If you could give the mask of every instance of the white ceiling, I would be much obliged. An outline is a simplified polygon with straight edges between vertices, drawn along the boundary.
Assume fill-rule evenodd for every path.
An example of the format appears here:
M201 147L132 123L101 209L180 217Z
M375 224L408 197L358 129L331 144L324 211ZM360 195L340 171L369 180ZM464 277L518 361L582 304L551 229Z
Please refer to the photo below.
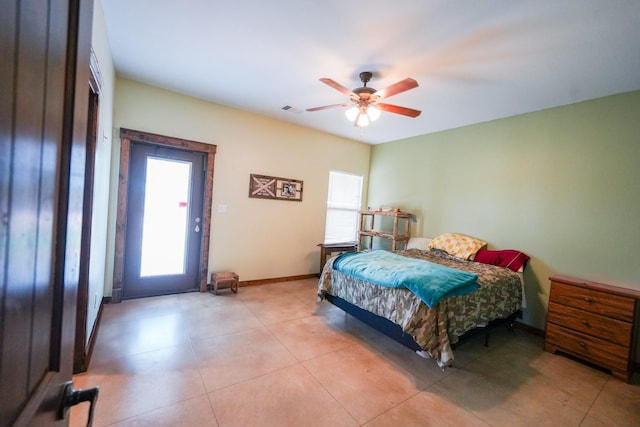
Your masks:
M117 73L125 77L221 104L368 143L376 144L628 91L640 89L640 0L283 0L102 0L111 50ZM383 112L379 120L361 131L346 120L343 108L312 112L304 109L347 101L346 96L317 80L325 76L351 89L361 86L358 75L362 70L375 72L369 85L379 90L409 76L418 81L419 87L384 100L388 103L423 110L418 119ZM286 112L281 108L288 105L294 108Z

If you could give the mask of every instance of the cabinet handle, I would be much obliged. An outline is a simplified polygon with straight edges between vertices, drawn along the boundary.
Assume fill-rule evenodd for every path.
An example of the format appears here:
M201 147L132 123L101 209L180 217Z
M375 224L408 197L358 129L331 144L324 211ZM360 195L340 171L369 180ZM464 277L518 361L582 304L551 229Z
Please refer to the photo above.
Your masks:
M585 348L586 346L587 345L583 342L579 342L580 347Z
M589 297L584 297L584 299L587 303L591 303L592 301L593 300Z
M586 326L589 326L589 322L586 320L582 320L582 324Z

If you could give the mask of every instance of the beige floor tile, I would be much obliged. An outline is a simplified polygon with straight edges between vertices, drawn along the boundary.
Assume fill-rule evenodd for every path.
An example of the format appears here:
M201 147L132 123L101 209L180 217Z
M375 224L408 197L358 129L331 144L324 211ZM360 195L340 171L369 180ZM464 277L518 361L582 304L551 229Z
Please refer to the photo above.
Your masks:
M222 425L333 426L366 424L370 426L453 425L501 425L640 426L640 373L630 385L566 357L544 352L542 339L517 329L513 334L501 327L492 330L488 347L484 347L484 335L478 335L455 348L455 366L443 371L432 361L421 357L327 302L316 302L317 278L241 288L238 294L223 291L217 296L210 293L192 293L130 300L105 306L89 371L74 377L75 388L101 386L95 426L117 425ZM87 403L72 408L70 426L86 425Z
M486 341L486 332L483 328L476 331L470 336L465 338L453 346L454 356L454 361L453 365L457 368L462 368L470 362L482 357L501 348L505 343L515 341L522 332L517 330L509 331L506 324L493 326L489 331L489 336L488 345L485 345Z
M418 388L423 389L431 385L435 382L451 374L454 370L448 369L444 370L438 366L436 362L429 358L421 357L412 350L405 346L400 344L392 339L381 334L373 341L367 341L364 345L382 355L388 361L404 371L418 379Z
M304 427L325 426L337 427L344 426L358 426L356 422L302 366L297 365L208 394L220 426L229 426L248 427L256 426L263 427L306 426Z
M308 279L263 285L241 287L238 295L239 299L246 302L259 301L286 296L292 296L305 301L315 301L317 298L317 290L318 278Z
M505 371L489 375L484 374L484 367L476 369L480 364L477 360L456 371L428 390L441 396L470 411L481 419L492 425L536 425L578 425L589 407L587 403L563 391L535 381L537 373L533 370L524 371L517 375L512 371Z
M386 427L391 426L414 427L422 427L463 426L467 427L482 426L487 426L489 425L468 411L460 407L436 394L427 391L419 393L365 424L366 427Z
M143 316L124 322L103 322L100 326L99 333L94 348L91 363L93 367L112 361L114 358L141 353L182 344L189 344L189 335L184 333L186 325L182 315L178 312L170 310L168 314L158 314Z
M197 339L223 335L252 329L263 326L262 322L243 304L238 305L233 304L231 305L219 305L211 307L198 307L191 310L186 310L182 313L185 320L185 332L191 339Z
M487 354L491 350L485 347L481 342L484 342L484 338L478 337L473 337L462 345L454 349L453 350L454 360L452 366L456 368L462 368L470 362L477 359L483 355Z
M561 390L570 394L580 399L589 404L593 403L610 377L608 373L603 372L599 370L559 355L554 355L547 352L541 351L537 356L532 358L529 366L536 370L540 375L536 379L541 386L547 386Z
M221 290L216 296L211 292L197 292L181 294L178 295L177 302L178 306L181 311L189 311L220 306L242 305L242 301L239 296L231 291Z
M297 363L296 359L276 338L268 329L261 327L248 331L193 341L193 348L202 377L207 391L212 391L275 371Z
M314 301L317 299L318 285L318 281L317 277L312 279L306 279L298 281L292 282L290 287L286 289L286 292L299 298L305 300L310 300Z
M178 303L178 295L167 295L163 296L124 300L120 303L114 304L108 304L104 306L103 313L103 320L110 322L128 322L131 320L137 320L144 317L151 317L159 315L167 315L173 313L178 313L180 310Z
M87 426L88 419L90 406L89 402L82 402L70 408L69 415L69 427L83 427ZM97 427L101 427L106 424L100 424L96 421L94 416L93 426ZM97 400L100 401L100 396Z
M475 372L488 376L505 379L505 382L515 387L525 383L532 387L548 387L561 390L591 405L609 377L604 373L570 359L545 352L541 346L522 345L517 339L503 344L497 350L480 357L474 361L471 369Z
M283 345L300 361L311 359L354 344L356 341L354 337L343 331L332 327L331 322L327 322L327 318L331 318L331 314L326 317L320 316L312 316L281 323L269 326L269 328ZM338 314L342 321L344 318Z
M544 347L544 337L533 334L516 326L513 331L508 333L506 342L515 343L519 344L519 345L533 349L539 349Z
M615 427L615 425L608 421L602 421L599 419L589 415L587 415L580 424L579 426L582 427ZM638 425L636 424L628 424L629 427L635 427Z
M312 315L325 317L328 323L330 323L332 327L340 327L344 329L346 325L345 322L349 319L362 323L350 315L346 313L341 309L325 301L316 301L314 309Z
M75 388L100 387L100 393L95 415L96 425L105 425L126 419L203 394L205 390L191 347L187 345L171 347L134 355L124 356L104 365L90 368L87 373L74 377Z
M412 372L405 366L401 367L396 365L380 354L373 350L360 345L355 345L331 353L321 357L303 362L303 364L358 422L364 423L377 416L419 392L423 388L434 381L429 379L427 371Z
M207 394L202 395L167 407L166 407L149 412L112 425L114 427L192 427L196 426L201 427L216 427L218 424L212 409Z
M425 387L435 381L446 376L450 373L443 370L431 359L418 356L414 351L397 342L350 315L346 314L341 310L330 304L324 302L319 305L333 307L337 312L332 311L322 315L326 323L336 330L345 332L360 344L378 353L383 353L388 360L413 372L428 380L424 385Z
M265 325L269 325L302 318L308 317L312 315L316 309L316 301L311 299L305 301L291 295L281 295L276 297L258 301L254 300L245 302L245 306Z
M617 379L610 377L591 408L588 413L588 418L591 418L593 422L599 421L612 426L640 426L640 374L636 374L630 385Z
M245 286L239 288L238 297L245 302L260 301L286 296L291 287L291 282L283 282L281 283L275 283L263 285Z

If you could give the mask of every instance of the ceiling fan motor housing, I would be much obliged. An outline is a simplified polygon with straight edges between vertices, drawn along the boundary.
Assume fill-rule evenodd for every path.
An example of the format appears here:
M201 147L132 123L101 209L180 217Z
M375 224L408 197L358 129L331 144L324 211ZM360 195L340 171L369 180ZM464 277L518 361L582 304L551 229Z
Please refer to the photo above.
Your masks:
M373 73L372 72L368 72L364 71L366 72L362 72L359 74L360 80L364 83L364 87L370 81L373 75Z
M359 75L360 79L363 83L363 87L356 88L352 91L359 97L353 101L364 100L368 100L377 90L373 88L367 86L367 84L373 76L372 72L361 72Z
M377 92L377 90L373 88L367 87L361 87L353 90L353 91L357 96L356 100L357 99L366 100L370 99L371 95L372 95Z

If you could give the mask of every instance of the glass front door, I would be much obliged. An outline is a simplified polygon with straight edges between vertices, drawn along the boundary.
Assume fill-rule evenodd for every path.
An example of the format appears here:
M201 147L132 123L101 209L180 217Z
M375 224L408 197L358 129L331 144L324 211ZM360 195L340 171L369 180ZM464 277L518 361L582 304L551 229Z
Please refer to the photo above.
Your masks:
M201 245L201 225L205 162L203 154L146 144L134 143L131 147L131 152L125 257L125 270L123 288L123 298L133 298L194 290L198 288Z
M181 274L185 273L186 250L189 236L188 227L190 192L190 185L192 177L192 163L183 161L168 159L156 158L149 156L146 163L145 195L143 214L140 277L146 277Z

